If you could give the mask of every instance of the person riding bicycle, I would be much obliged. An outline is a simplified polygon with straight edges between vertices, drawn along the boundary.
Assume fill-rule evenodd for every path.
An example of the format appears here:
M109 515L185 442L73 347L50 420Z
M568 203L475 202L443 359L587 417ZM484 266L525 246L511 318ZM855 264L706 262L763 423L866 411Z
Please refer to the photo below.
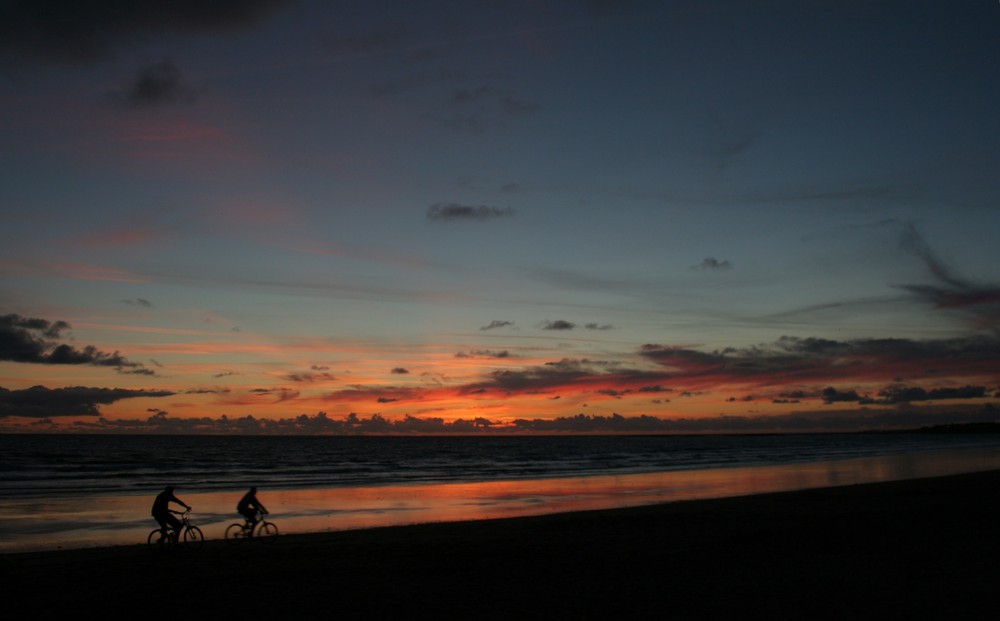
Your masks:
M268 512L264 506L259 501L256 496L257 488L253 485L246 494L242 497L237 506L237 510L247 521L250 525L251 534L258 521L257 513L266 515Z
M162 492L157 495L152 506L151 514L158 523L164 536L167 536L167 526L169 525L175 538L178 535L182 525L181 521L177 519L169 508L169 503L173 502L185 507L188 511L192 508L174 495L174 488L168 485Z

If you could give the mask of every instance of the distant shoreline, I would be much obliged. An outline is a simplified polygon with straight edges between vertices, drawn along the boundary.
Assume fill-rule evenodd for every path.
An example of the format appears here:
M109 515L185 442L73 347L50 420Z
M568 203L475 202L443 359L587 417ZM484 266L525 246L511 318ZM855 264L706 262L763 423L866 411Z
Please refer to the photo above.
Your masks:
M501 430L474 432L422 433L315 433L285 434L261 433L234 434L212 433L172 433L71 431L51 433L42 433L31 431L0 431L0 436L65 436L152 437L166 436L183 437L252 437L256 438L277 437L300 438L322 437L341 438L377 438L381 437L402 438L493 438L516 437L521 438L540 437L687 437L691 438L719 436L739 437L750 436L760 437L773 436L899 434L989 434L1000 433L1000 422L980 421L982 422L956 423L896 429L829 430L823 431L772 431L684 432L671 431L657 432L623 431L619 432L601 430L588 432L566 431L554 431L514 432Z

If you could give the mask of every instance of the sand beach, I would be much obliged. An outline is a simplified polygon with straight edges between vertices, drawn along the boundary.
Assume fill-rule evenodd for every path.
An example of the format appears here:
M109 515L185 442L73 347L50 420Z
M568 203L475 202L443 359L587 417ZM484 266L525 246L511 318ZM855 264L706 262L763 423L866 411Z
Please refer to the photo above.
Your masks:
M1 562L8 609L32 611L32 615L100 614L113 618L137 615L168 618L249 617L380 619L432 618L465 619L749 618L754 619L995 619L998 596L1000 537L1000 470L952 476L615 509L507 519L431 524L284 536L271 546L252 544L232 548L222 541L208 541L203 550L153 554L141 545L4 555Z

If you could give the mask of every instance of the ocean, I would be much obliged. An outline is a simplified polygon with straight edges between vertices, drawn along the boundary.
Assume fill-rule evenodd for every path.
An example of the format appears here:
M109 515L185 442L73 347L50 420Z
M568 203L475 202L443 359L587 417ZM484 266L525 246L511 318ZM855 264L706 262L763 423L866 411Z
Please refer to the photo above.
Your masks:
M147 505L166 484L176 486L177 495L195 507L196 519L210 538L236 517L232 504L252 484L284 532L306 532L459 519L479 519L833 485L1000 468L1000 434L866 433L860 434L677 436L268 437L248 436L0 435L0 552L135 543L152 527Z

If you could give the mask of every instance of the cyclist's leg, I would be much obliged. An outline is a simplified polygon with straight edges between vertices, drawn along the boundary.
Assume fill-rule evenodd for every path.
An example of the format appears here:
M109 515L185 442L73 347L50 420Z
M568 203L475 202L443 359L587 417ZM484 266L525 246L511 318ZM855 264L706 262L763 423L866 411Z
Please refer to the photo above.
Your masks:
M181 531L183 526L180 520L172 514L168 514L166 517L166 520L169 524L172 530L171 535L174 540L177 541L179 540Z
M167 537L169 533L167 525L167 517L160 515L158 516L154 516L159 526L160 535L159 542L161 542Z
M242 511L241 514L245 520L245 530L247 538L252 538L254 529L257 521L256 516L256 512L252 510Z

